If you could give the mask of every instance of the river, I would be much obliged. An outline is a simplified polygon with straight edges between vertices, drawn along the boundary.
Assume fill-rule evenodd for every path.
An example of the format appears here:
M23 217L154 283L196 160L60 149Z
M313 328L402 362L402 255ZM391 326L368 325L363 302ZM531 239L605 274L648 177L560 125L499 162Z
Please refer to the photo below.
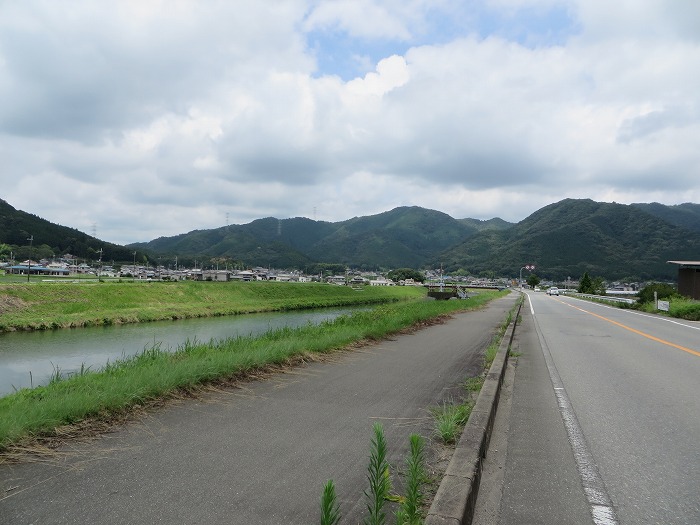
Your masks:
M0 397L18 390L46 384L57 371L64 376L77 372L84 366L96 371L107 363L139 353L155 344L160 345L161 349L174 351L189 339L205 342L239 336L257 335L276 328L301 326L308 323L317 324L357 310L357 307L266 313L157 322L29 332L13 332L0 334Z

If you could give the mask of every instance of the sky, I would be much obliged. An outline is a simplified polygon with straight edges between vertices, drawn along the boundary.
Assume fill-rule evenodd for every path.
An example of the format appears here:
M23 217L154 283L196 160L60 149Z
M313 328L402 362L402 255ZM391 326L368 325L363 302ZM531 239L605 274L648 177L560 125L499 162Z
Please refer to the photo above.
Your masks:
M15 208L121 245L268 217L300 217L333 222L385 212L399 206L421 206L461 218L521 220L543 207L566 198L588 198L602 202L700 203L700 2L694 0L177 0L0 0L0 197Z

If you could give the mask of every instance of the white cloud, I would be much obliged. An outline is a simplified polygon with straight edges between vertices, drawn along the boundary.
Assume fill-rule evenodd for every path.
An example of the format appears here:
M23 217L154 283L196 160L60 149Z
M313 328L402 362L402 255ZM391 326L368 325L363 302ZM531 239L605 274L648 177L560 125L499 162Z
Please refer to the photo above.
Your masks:
M69 11L53 2L30 1L0 4L0 154L3 158L2 197L15 207L87 232L96 222L99 236L121 244L223 225L227 213L234 224L266 216L305 216L334 221L384 211L400 205L421 205L461 217L520 219L544 205L568 196L625 202L698 200L700 189L700 69L700 46L696 32L699 10L695 2L569 0L487 0L472 5L507 18L531 11L565 10L578 29L556 43L531 45L495 28L475 27L485 12L469 12L461 1L368 1L193 2L75 2ZM351 35L367 46L401 41L405 51L385 53L363 74L349 80L317 68L317 53L305 40L310 31ZM462 33L431 39L437 22L454 13L450 34L464 22Z

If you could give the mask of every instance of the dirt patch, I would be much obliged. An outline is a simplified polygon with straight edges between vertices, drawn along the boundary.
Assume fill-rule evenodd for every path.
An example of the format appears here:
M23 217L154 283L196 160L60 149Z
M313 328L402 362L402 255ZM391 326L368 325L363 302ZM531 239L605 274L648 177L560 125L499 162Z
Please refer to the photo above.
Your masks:
M23 300L19 298L9 295L4 295L0 295L0 315L16 310L21 309L27 306L27 303Z

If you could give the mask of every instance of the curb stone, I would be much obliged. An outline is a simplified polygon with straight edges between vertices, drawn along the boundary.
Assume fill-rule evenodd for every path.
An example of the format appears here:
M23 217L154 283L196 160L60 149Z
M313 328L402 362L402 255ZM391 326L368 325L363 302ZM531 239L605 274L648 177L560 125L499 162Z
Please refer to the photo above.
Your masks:
M522 303L520 303L504 335L495 358L490 368L468 421L458 443L426 517L425 525L468 525L472 522L482 471L482 462L486 455L496 413L500 391L504 376L508 357Z

